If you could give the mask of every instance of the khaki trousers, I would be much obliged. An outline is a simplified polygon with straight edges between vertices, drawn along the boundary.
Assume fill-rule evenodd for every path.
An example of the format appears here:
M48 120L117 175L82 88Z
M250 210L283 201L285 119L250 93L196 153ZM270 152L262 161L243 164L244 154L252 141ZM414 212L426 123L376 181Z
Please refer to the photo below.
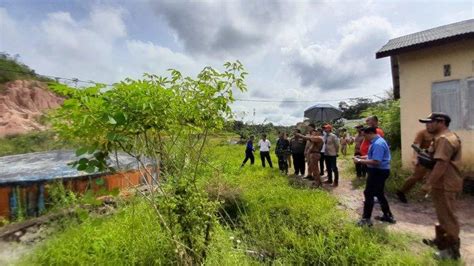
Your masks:
M421 182L428 172L429 170L426 168L420 165L416 165L413 174L409 177L408 177L404 184L400 190L400 191L404 193L408 193L413 187L417 182Z
M457 241L459 237L460 230L460 226L457 218L455 214L456 192L451 192L445 191L441 189L437 189L433 188L431 194L436 212L437 216L440 226L446 233L446 238L452 241Z
M314 177L316 181L322 182L320 180L319 161L321 157L320 153L309 153L308 156L308 175Z

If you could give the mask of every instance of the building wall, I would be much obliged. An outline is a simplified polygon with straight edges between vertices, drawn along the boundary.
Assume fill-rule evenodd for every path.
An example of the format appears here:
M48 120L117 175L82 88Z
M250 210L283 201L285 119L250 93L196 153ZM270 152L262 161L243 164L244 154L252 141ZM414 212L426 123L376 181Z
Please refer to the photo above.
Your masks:
M437 47L429 48L402 54L398 56L400 76L400 91L402 147L402 159L405 168L411 167L411 161L413 157L413 152L410 146L413 142L416 132L424 128L424 125L418 122L418 118L426 117L431 111L431 88L433 82L446 81L474 77L474 40L465 40ZM463 163L466 171L474 171L474 130L455 130L462 140L463 146ZM444 78L443 69L444 64L451 64L451 76Z

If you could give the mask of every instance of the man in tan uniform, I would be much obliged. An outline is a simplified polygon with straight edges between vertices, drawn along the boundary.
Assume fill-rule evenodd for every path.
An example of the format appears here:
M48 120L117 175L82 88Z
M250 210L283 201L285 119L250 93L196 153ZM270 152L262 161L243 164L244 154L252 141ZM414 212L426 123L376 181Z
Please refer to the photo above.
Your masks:
M428 132L434 134L434 140L429 150L435 163L433 168L427 178L427 182L422 189L428 192L432 197L437 216L439 223L435 229L436 236L434 240L424 240L425 244L436 245L439 250L435 255L438 259L460 259L460 238L459 240L460 226L457 218L455 215L455 203L456 195L462 190L463 180L460 173L461 153L461 142L458 136L448 128L451 120L449 116L443 113L432 113L428 118L418 120L422 123L425 123Z
M309 145L305 151L308 162L308 179L311 179L315 180L317 186L320 186L322 183L320 175L319 166L319 162L321 155L320 156L321 149L323 145L323 139L320 132L314 129L312 129L309 136L307 136L297 133L295 135L304 139L308 141Z
M400 190L398 190L396 194L401 202L406 203L408 202L405 194L409 192L413 187L416 183L422 181L423 179L430 170L423 166L417 161L415 156L414 166L415 165L413 174L409 177L407 179L404 184ZM429 133L427 129L423 129L418 132L413 143L423 150L428 150L433 140L433 134Z

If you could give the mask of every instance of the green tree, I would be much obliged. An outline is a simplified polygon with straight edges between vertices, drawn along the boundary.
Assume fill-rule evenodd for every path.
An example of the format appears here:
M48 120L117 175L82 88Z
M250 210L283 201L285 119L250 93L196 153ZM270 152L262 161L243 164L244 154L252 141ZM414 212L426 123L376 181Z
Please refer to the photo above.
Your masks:
M339 108L343 113L342 112L342 117L348 119L355 119L359 118L364 110L375 104L372 99L366 98L356 98L347 102L343 101L339 102Z
M101 85L78 90L62 85L56 85L53 90L69 97L54 116L54 127L63 138L81 145L75 155L83 157L74 163L77 169L92 172L110 170L118 167L117 152L124 152L133 157L139 166L143 181L149 187L150 195L143 194L155 211L161 225L165 229L176 248L179 261L184 264L200 264L205 258L216 217L216 202L209 201L206 195L197 186L204 149L210 133L222 129L226 121L232 117L230 103L234 101L233 90L246 91L244 80L246 74L241 62L225 63L225 69L222 73L210 67L204 68L195 78L185 77L177 70L170 70L170 75L165 77L147 74L140 80L127 79L117 84L111 89L107 90ZM115 165L108 165L108 158L115 158Z

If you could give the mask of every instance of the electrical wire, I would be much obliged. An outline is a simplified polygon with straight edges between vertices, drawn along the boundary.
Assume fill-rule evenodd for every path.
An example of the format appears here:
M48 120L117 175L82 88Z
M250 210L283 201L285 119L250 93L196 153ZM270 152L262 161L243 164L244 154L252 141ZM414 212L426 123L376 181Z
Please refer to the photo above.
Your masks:
M311 100L274 100L245 98L235 98L235 101L242 102L249 102L270 103L303 103L326 102L338 102L348 100L355 100L359 98L366 98L375 97L381 99L380 95L384 95L384 93L380 93L378 94L374 94L365 96L355 97L351 97L335 99ZM8 69L0 67L0 71L4 71L32 75L39 75L37 76L53 79L58 82L61 80L72 82L76 84L79 83L84 83L98 85L103 85L111 87L115 84L110 84L92 81L93 80L81 80L77 78L71 78L39 74L32 70L31 72L21 71Z

